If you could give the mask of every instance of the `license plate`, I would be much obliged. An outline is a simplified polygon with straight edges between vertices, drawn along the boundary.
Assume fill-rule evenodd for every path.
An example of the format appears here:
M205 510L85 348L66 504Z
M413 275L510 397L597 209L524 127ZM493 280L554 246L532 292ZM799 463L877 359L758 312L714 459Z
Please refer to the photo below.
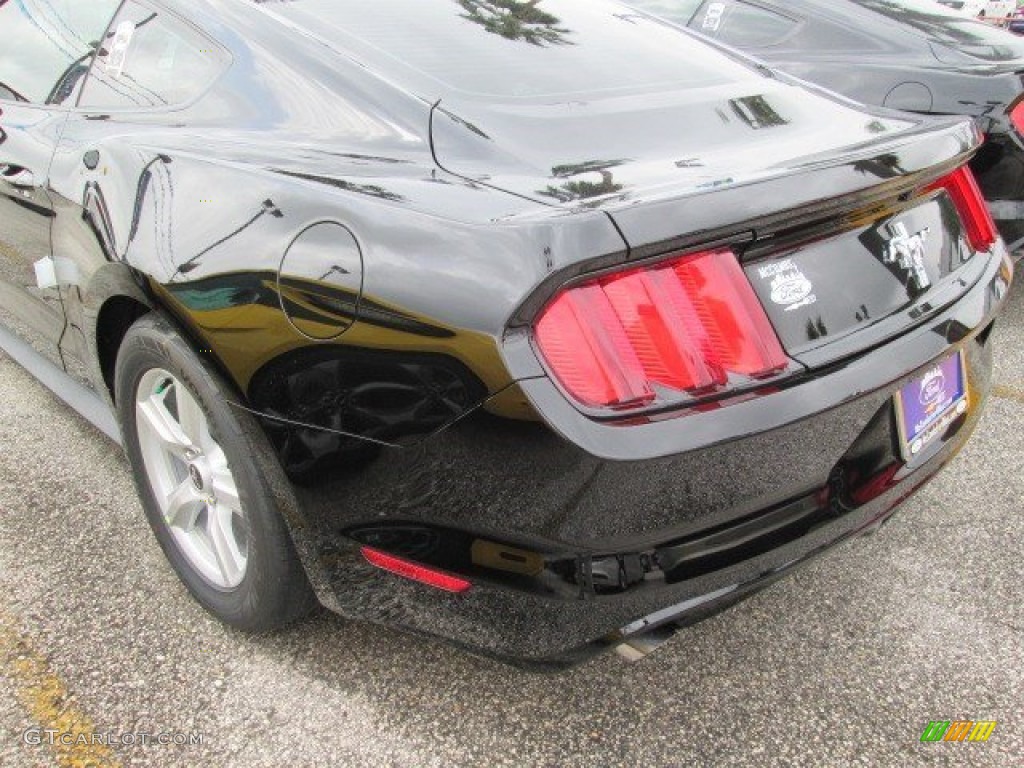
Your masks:
M902 453L907 462L917 456L944 433L948 427L969 410L969 402L966 369L962 353L957 353L929 369L922 375L901 388L895 398Z

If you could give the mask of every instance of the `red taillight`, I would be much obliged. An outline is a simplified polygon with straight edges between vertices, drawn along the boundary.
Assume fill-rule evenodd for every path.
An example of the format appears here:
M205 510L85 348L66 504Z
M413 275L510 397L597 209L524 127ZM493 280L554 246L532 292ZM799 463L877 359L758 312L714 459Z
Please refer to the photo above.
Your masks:
M973 248L978 251L988 250L996 241L998 236L994 222L972 172L969 167L964 166L929 186L929 190L944 189L949 195L959 212L964 225L968 240Z
M650 404L665 389L696 395L718 392L729 384L730 373L758 379L784 370L789 363L775 333L732 251L721 250L701 253L593 280L564 291L547 307L536 326L536 339L544 360L567 392L584 406L620 408Z
M1010 110L1010 120L1020 134L1024 137L1024 99L1022 99Z
M361 552L365 559L373 565L396 575L416 581L441 590L454 593L463 593L469 590L472 586L470 582L450 574L367 547L362 547Z

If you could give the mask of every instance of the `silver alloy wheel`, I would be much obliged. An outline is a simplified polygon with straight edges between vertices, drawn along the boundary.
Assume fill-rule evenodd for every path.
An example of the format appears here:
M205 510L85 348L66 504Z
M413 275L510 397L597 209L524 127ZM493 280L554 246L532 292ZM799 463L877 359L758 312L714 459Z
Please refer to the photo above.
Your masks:
M136 391L135 415L140 448L149 482L164 519L180 551L196 571L213 586L223 589L234 589L244 580L248 558L248 522L240 501L237 485L229 467L225 453L211 435L207 418L193 395L178 378L164 370L152 369L143 376Z

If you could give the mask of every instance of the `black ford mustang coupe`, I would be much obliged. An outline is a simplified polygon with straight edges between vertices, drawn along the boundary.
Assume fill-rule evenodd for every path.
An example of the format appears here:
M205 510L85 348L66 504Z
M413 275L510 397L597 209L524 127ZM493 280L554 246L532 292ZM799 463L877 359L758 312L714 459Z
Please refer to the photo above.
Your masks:
M539 664L568 662L604 646L635 645L659 627L683 625L737 600L838 542L876 526L957 453L978 421L990 388L990 332L1012 278L1011 262L966 165L980 144L974 123L870 110L815 93L609 0L280 0L20 0L0 5L0 315L4 346L101 425L105 406L115 410L146 514L172 566L201 605L234 626L259 631L295 619L319 601L344 615L447 638L477 651Z

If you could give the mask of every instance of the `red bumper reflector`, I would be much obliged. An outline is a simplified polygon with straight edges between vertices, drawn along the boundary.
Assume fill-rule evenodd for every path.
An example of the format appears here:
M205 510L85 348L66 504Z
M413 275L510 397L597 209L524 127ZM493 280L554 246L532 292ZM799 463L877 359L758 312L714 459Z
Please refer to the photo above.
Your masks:
M1019 133L1024 137L1024 98L1011 109L1010 116L1011 121Z
M472 586L469 581L417 563L399 558L368 547L362 547L361 552L365 559L371 564L381 569L402 577L445 591L453 593L463 593L469 590Z
M987 251L997 241L998 235L994 222L973 173L968 166L964 166L929 186L930 190L943 189L948 193L961 216L969 242L976 251Z
M746 378L763 378L784 370L789 362L769 321L733 252L726 250L698 253L600 278L566 289L546 308L536 326L536 340L541 353L555 377L573 398L585 406L623 408L647 406L665 389L696 395L718 393L728 388L731 374Z
M851 492L852 500L858 505L863 505L877 498L894 486L893 479L901 467L900 463L893 463L858 485Z

